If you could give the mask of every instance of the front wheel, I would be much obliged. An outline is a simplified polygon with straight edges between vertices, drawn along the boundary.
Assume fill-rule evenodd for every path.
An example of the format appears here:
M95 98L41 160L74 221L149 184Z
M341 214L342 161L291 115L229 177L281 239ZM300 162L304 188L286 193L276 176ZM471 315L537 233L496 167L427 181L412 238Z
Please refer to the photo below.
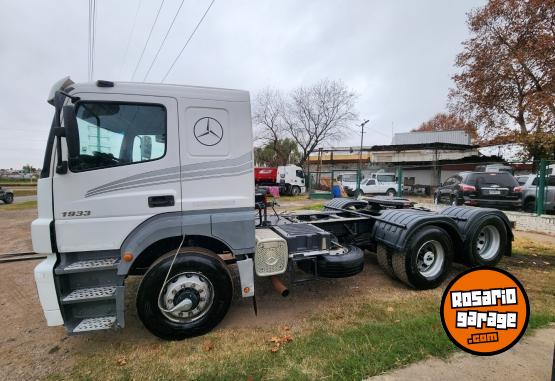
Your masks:
M4 202L5 204L9 204L13 203L14 197L13 199L13 194L11 193L7 193L4 198Z
M181 340L185 338L202 335L208 332L222 320L230 306L233 290L231 277L225 263L214 253L206 249L190 247L181 249L165 282L166 277L173 259L173 252L167 254L154 263L145 275L140 284L136 301L139 318L149 331L160 338L168 340Z
M300 189L301 188L297 186L293 186L291 189L291 195L296 196L300 194L301 193Z
M434 198L433 200L435 205L439 205L440 203L440 201L439 194L435 193L437 194L434 194Z
M394 272L397 278L407 285L416 289L429 289L437 287L445 278L448 274L454 255L453 245L450 236L444 229L433 226L428 226L420 229L409 239L406 250L393 252L391 260Z

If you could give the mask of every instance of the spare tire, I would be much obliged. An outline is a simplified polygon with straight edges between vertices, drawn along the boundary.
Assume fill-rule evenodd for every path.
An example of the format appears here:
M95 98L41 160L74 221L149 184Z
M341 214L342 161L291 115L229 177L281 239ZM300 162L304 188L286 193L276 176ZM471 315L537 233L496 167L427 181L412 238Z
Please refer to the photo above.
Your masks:
M348 246L346 254L334 255L324 255L318 256L315 260L311 259L303 260L297 263L299 268L303 271L309 274L329 278L340 278L353 276L361 272L364 266L364 253L362 249L354 246ZM315 264L317 268L315 273Z

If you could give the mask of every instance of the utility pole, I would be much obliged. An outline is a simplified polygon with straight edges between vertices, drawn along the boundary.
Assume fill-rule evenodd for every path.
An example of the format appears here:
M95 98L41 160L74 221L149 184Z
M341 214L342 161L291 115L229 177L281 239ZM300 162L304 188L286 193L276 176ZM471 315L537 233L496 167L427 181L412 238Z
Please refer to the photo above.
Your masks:
M363 141L364 131L364 127L369 121L370 120L365 120L360 124L361 128L361 140L360 145L359 158L357 174L357 191L360 191L361 171L362 157Z

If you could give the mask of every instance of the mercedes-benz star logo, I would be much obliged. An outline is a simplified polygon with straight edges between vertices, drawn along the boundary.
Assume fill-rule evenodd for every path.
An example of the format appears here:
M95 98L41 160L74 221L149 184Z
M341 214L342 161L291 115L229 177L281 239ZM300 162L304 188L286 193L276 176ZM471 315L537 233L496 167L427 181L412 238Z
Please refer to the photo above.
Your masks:
M203 117L196 122L194 126L194 135L198 142L206 146L213 146L217 144L222 140L223 136L223 129L219 121L213 118L209 117Z

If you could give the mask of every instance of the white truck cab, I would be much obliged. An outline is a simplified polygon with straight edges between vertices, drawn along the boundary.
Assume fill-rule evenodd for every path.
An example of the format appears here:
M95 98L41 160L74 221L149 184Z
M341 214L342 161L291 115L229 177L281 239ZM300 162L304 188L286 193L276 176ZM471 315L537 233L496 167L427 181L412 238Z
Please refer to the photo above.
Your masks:
M303 169L295 165L287 165L285 166L277 166L277 182L280 183L287 184L288 193L293 195L304 194L306 191L306 189Z

